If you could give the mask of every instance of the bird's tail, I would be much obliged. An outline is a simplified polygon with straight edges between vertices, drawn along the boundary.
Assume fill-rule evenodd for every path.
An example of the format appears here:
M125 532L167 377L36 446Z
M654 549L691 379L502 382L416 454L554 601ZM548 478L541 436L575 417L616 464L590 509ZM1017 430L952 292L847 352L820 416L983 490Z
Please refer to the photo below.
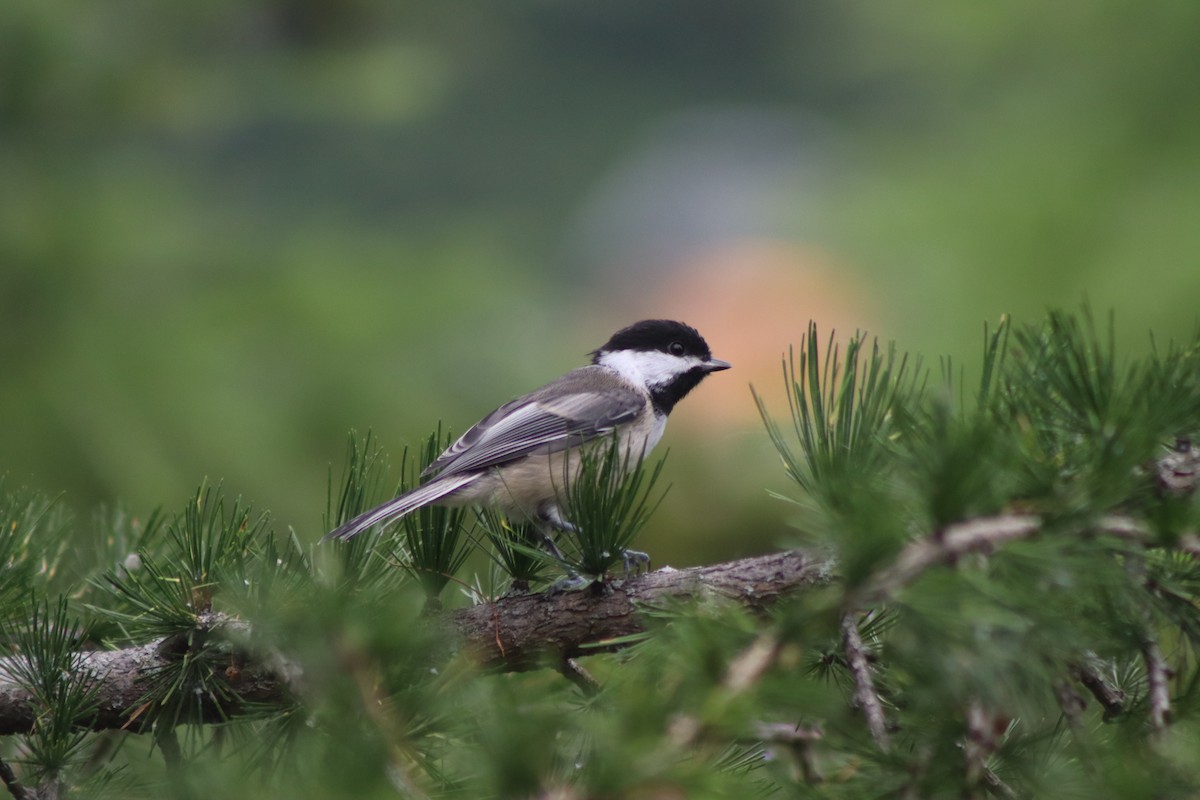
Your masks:
M422 507L436 502L472 483L480 477L479 473L474 473L438 479L418 487L352 519L327 534L323 539L334 539L348 540L375 525L400 518Z

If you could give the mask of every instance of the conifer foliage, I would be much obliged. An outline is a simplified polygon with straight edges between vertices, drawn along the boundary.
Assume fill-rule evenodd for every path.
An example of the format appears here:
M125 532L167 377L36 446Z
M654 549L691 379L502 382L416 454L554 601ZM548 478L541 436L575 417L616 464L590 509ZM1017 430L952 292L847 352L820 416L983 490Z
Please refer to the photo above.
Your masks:
M822 338L812 325L784 363L786 401L768 386L755 393L768 434L793 485L794 531L786 552L697 569L625 575L620 557L656 505L658 465L618 470L613 448L595 448L570 501L582 524L565 540L566 564L544 555L520 521L437 509L341 544L281 530L222 486L203 485L176 514L101 510L88 522L73 520L60 504L7 483L0 485L0 776L12 797L612 798L757 797L1174 797L1200 794L1200 446L1200 335L1135 359L1118 357L1111 329L1082 313L1053 312L1039 324L985 331L981 374L969 381L949 362L932 369L866 337ZM387 460L371 438L352 437L345 476L331 484L323 531L388 497ZM402 455L402 489L448 440L439 430L419 452ZM563 568L595 579L580 590L562 589Z

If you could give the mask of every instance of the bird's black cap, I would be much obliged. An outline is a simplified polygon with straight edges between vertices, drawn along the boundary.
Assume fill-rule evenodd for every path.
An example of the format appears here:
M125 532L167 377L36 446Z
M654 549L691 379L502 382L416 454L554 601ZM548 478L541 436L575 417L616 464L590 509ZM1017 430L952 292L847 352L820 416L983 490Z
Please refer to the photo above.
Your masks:
M601 347L592 353L593 360L602 352L610 352L622 350L671 352L672 344L684 348L676 355L691 355L706 359L711 358L710 348L699 332L690 326L678 321L655 319L639 321L617 332Z
M670 320L643 320L618 331L600 348L592 353L593 363L598 363L604 354L623 351L648 352L659 352L679 357L690 356L698 360L695 365L664 380L646 385L656 411L668 415L676 404L712 372L728 369L731 364L712 357L709 346L697 330L683 323Z

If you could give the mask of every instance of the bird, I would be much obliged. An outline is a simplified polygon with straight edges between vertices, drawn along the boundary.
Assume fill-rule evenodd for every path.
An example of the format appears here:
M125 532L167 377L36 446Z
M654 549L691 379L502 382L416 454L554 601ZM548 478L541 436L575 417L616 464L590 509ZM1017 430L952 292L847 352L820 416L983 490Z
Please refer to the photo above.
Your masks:
M485 416L439 455L420 475L424 482L381 505L355 517L325 535L325 539L349 540L377 525L389 523L428 505L478 505L533 522L543 546L562 561L551 532L576 530L561 509L564 482L575 480L579 460L569 458L583 445L614 434L627 462L644 457L662 438L667 418L676 405L711 373L728 369L733 365L712 356L708 343L694 327L674 320L650 319L635 322L613 334L606 343L590 353L591 363L572 370L544 386L504 404Z

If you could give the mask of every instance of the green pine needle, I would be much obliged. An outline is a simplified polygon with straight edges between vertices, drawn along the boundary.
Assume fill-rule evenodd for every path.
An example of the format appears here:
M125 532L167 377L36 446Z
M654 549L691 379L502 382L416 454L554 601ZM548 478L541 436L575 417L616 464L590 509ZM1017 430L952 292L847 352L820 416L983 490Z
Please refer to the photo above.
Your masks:
M486 540L488 555L507 577L513 587L523 590L544 579L550 566L545 553L538 545L533 523L523 520L512 520L490 508L478 508L476 512L476 521Z
M213 609L214 599L221 587L233 585L244 589L247 579L247 565L254 562L252 552L266 532L268 517L264 514L256 515L237 498L227 503L219 488L201 484L195 496L166 528L163 546L154 552L136 553L106 571L101 582L117 602L111 606L90 606L94 611L114 622L133 640L177 634L193 630L198 615Z
M420 582L428 598L437 598L448 583L463 565L473 550L471 540L464 534L469 509L429 504L400 519L399 526L402 536L403 549L394 551L398 559ZM443 434L440 424L438 429L429 436L414 461L407 450L402 455L401 479L397 494L404 493L419 485L421 473L453 442L450 432Z
M35 584L44 591L60 588L71 577L62 575L64 558L69 552L69 514L57 501L25 487L11 489L6 486L6 478L0 474L0 623L25 621L30 611L30 590Z
M332 530L370 508L382 499L384 482L388 471L387 459L381 447L374 441L372 433L369 429L361 441L356 431L350 430L347 439L347 462L335 501L334 484L331 468L328 477L326 508L323 527L326 531Z
M579 574L599 579L618 564L622 564L636 537L665 496L666 490L656 495L654 489L663 469L664 459L660 459L649 470L645 466L640 453L627 452L616 437L607 437L586 447L569 452L564 462L564 478L560 504L565 517L576 529L560 536L572 545L564 550L565 566ZM578 470L573 481L566 479L568 470Z
M374 439L370 431L361 439L353 429L347 436L347 461L335 500L334 484L331 470L329 476L323 530L331 530L385 500L389 464L386 454ZM319 555L337 560L335 573L343 591L384 591L394 587L398 578L394 562L379 555L377 548L385 532L380 525L334 547L319 548Z
M89 672L79 669L80 649L92 639L88 627L71 618L66 597L33 603L31 620L11 637L15 657L6 661L9 673L33 695L40 709L34 729L26 739L30 761L42 777L53 776L69 764L85 743L88 735L86 728L78 728L76 724L95 713L97 706L96 687Z
M844 486L875 480L888 455L897 411L913 400L920 390L914 377L920 368L909 370L907 356L899 356L893 343L884 352L875 340L868 349L862 336L854 336L846 345L844 356L832 333L822 355L815 323L811 323L800 348L799 364L792 349L783 366L793 433L800 450L799 454L767 410L764 399L754 390L754 396L767 431L790 476L804 490L824 505L836 506L844 502Z

